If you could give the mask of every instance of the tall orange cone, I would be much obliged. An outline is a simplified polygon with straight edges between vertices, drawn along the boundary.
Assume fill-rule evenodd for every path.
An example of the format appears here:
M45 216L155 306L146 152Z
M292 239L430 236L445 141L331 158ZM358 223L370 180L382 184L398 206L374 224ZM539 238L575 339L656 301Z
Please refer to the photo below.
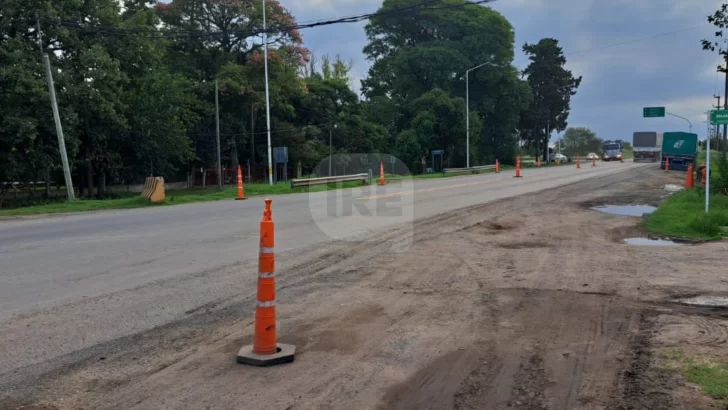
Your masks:
M665 172L668 173L669 171L669 157L666 157L665 166Z
M593 156L592 159L592 167L596 167L596 156Z
M537 156L537 167L540 168L541 168L541 162L540 157Z
M581 167L580 161L580 157L578 153L577 154L577 169L580 169Z
M685 186L686 189L690 189L694 188L694 173L693 164L689 164L688 167Z
M242 171L240 166L238 166L237 175L237 195L236 200L243 200L247 199L244 194L244 187L243 182Z
M495 173L500 173L500 166L499 161L500 160L496 159L495 168Z
M270 366L292 362L295 354L295 346L277 343L275 296L276 291L275 276L274 231L274 223L272 218L271 199L265 199L265 208L260 227L259 267L257 293L257 301L255 317L254 342L253 346L245 346L240 349L236 360L240 363L261 366Z
M521 178L521 160L519 155L516 160L516 175L513 177L517 178Z
M384 169L383 162L380 162L380 178L379 185L384 185L386 184L385 179Z

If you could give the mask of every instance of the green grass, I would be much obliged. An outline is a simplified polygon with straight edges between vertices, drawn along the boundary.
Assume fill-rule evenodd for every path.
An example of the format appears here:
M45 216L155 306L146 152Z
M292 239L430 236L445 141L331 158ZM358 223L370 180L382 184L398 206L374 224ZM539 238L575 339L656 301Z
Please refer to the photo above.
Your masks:
M722 228L728 226L728 196L715 194L711 195L710 204L710 213L706 214L704 211L705 207L704 190L700 189L695 189L676 193L669 198L647 219L646 226L648 231L655 234L680 238L706 240L712 240L719 239L726 234Z
M128 197L109 199L79 199L72 202L55 200L44 204L8 209L0 209L0 216L18 216L56 213L83 212L110 209L127 209L154 206L163 206L208 201L231 200L237 196L237 188L232 188L221 190L212 188L208 189L197 189L171 190L166 192L166 198L164 202L154 204L144 199L138 194L132 197ZM319 185L308 187L291 188L289 184L276 184L272 186L265 184L245 184L245 197L257 196L326 191L327 190L349 188L361 186L361 182L347 182L340 184Z
M698 357L690 357L685 354L682 349L675 348L664 351L661 356L661 363L666 369L679 372L688 382L699 386L704 394L716 400L724 409L728 404L728 365L720 363L714 363L706 359Z

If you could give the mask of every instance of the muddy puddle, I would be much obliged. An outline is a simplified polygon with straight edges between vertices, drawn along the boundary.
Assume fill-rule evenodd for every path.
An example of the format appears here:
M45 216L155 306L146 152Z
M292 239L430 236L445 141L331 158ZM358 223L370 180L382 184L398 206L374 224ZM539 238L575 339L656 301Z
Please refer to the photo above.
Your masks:
M676 299L672 302L688 305L694 306L711 307L728 307L728 296L720 296L702 295L692 297Z
M684 246L684 244L679 243L669 240L658 239L642 238L638 237L636 238L630 238L624 239L624 243L628 245L639 246L662 246L669 247L680 246Z
M641 217L647 214L653 213L657 208L652 206L644 205L606 205L604 206L598 206L591 208L594 210L611 214L623 216L630 216Z

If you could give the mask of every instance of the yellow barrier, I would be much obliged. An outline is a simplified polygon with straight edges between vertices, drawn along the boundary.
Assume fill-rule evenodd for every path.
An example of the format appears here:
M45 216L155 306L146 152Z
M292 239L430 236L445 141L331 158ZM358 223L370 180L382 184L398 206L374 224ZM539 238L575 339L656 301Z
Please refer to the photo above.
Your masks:
M154 203L163 202L165 199L165 194L164 179L161 177L147 177L145 181L144 188L142 192L142 197L148 199Z

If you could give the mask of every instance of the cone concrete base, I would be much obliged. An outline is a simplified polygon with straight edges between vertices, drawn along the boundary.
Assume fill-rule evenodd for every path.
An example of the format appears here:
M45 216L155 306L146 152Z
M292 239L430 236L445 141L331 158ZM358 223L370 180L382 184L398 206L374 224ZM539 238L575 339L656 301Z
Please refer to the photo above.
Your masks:
M235 198L235 200L245 200L248 198L244 197L242 198Z
M278 352L270 355L260 355L253 353L253 345L242 347L237 356L237 362L239 363L262 367L273 366L293 362L295 354L296 347L292 345L282 344L278 344Z

